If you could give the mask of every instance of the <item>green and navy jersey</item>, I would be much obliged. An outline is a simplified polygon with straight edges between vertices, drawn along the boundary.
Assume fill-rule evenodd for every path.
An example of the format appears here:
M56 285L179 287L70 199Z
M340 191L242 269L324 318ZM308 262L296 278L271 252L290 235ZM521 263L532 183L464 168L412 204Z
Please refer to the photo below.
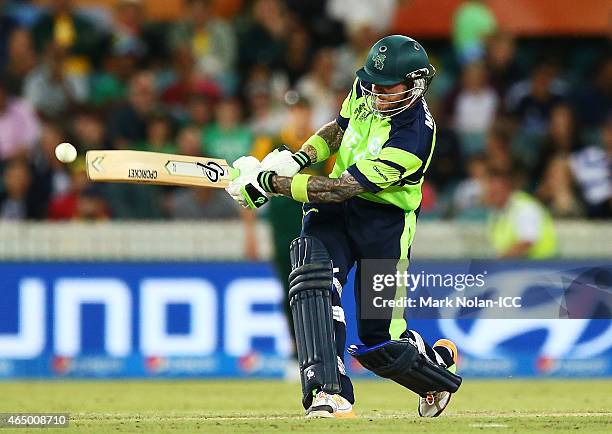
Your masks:
M420 205L422 196L421 189L425 173L430 163L435 146L436 126L425 102L422 98L410 108L392 117L379 117L372 113L367 107L357 78L351 91L343 103L337 122L344 131L342 142L337 154L335 165L329 177L338 178L347 170L367 191L358 196L371 201L395 205L407 211L416 210Z

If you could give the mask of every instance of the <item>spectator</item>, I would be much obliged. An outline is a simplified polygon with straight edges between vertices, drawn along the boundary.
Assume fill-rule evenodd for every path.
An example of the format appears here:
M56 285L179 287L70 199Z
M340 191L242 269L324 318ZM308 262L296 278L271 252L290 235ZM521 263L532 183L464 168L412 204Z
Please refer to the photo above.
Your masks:
M128 95L128 101L124 104L111 112L108 127L112 147L116 149L127 149L133 147L135 143L146 139L146 122L149 116L157 110L159 105L157 91L153 74L147 71L142 71L135 74L130 81Z
M250 130L257 136L276 136L285 123L287 114L285 108L277 104L274 98L272 86L272 79L269 69L260 65L252 69L245 87L248 106L250 114L249 125Z
M203 155L211 157L222 158L231 163L242 156L250 154L253 142L253 135L242 123L242 109L240 101L234 98L221 101L217 106L215 110L215 122L203 132Z
M30 32L24 28L17 28L12 32L8 41L8 59L6 65L6 74L7 88L9 92L15 95L23 95L24 82L29 73L34 69L37 63L37 57L34 48Z
M290 18L290 28L293 30L287 34L287 47L285 60L283 66L289 80L289 85L293 86L306 70L311 53L311 39L309 34L303 23L294 14Z
M436 133L435 164L431 164L428 169L428 176L437 191L444 195L451 193L451 191L464 176L464 169L466 165L462 154L460 142L454 129L450 128L447 119L448 114L442 109L442 103L435 101L428 102L430 111L436 121Z
M466 155L473 155L483 151L485 135L494 120L498 105L498 98L493 88L487 82L487 73L483 63L473 63L463 69L461 87L456 98L454 113L454 125L462 144L462 149Z
M101 193L99 188L89 183L85 170L85 165L82 158L71 165L71 186L70 190L63 194L54 197L49 206L49 219L54 220L105 220L110 217L107 204Z
M171 44L174 50L180 47L189 47L196 64L197 71L204 76L214 80L228 93L232 93L236 85L235 66L237 50L236 36L230 25L223 18L212 16L212 0L188 0L188 17L174 26L171 33Z
M297 84L296 89L300 95L307 99L313 108L313 123L316 125L322 125L334 119L337 113L333 78L334 78L335 63L333 51L329 48L322 48L314 56L310 70Z
M565 92L565 85L557 76L557 66L549 62L544 62L535 67L529 79L515 84L508 92L506 103L509 114L515 117L521 129L526 135L541 138L546 132L552 108L564 100Z
M88 72L94 57L100 52L102 37L93 23L76 12L72 0L49 0L49 9L42 13L32 30L36 48L39 53L47 52L48 45L52 45L62 49L66 54L66 60L62 66L64 73L71 75L82 75Z
M29 195L32 179L31 173L28 165L22 159L13 159L8 162L4 171L3 178L3 188L0 192L0 220L25 220L33 217L33 203Z
M420 208L420 214L421 218L426 219L432 219L439 218L441 209L437 191L432 183L428 181L425 181L422 186L422 200Z
M313 121L313 114L310 102L296 95L296 100L292 102L283 128L279 131L278 135L266 137L267 141L261 138L253 149L252 155L261 160L270 152L279 146L284 145L294 152L298 151L306 140L315 132L315 125Z
M107 141L105 127L103 120L97 112L89 110L78 111L74 118L73 127L73 132L74 142L81 151L85 151L99 149L106 149L109 147Z
M90 76L89 103L102 108L108 108L115 105L121 101L126 97L129 79L135 74L137 65L140 60L137 53L132 49L135 47L117 45L113 46L108 54L102 59L102 68L97 70Z
M505 172L512 172L515 168L525 166L524 160L525 156L513 151L511 142L512 132L506 124L501 119L491 130L487 136L485 148L485 154L487 158L487 165L495 170ZM523 180L521 180L518 185L522 186Z
M311 0L307 1L301 0L283 0L292 15L299 18L299 20L308 32L309 42L311 47L319 47L327 45L336 46L343 43L345 36L343 31L340 30L343 28L342 22L329 15L326 11L329 0Z
M202 76L195 67L194 59L190 50L186 47L179 47L174 52L174 71L175 77L174 81L164 92L162 96L163 102L168 105L175 111L180 112L192 95L203 95L217 101L221 94L221 90L217 83Z
M255 0L252 10L252 19L240 37L240 59L243 72L247 71L254 65L261 64L273 69L279 68L286 57L287 44L286 39L289 29L288 17L283 3L278 0Z
M105 200L99 189L93 186L89 186L83 190L78 200L76 214L73 218L77 220L97 221L109 219L109 215L107 205Z
M587 217L592 218L610 218L612 214L612 117L611 115L601 130L602 146L592 145L572 153L569 161L572 174L580 188L583 199L586 205Z
M458 57L461 63L470 63L482 59L484 55L484 45L486 38L496 30L497 26L497 20L492 10L487 6L483 0L466 0L456 10L453 17L453 27L452 34L453 44Z
M203 131L208 126L212 119L212 109L210 101L207 97L200 95L193 95L189 100L187 108L187 120L189 125L194 127L201 131Z
M147 122L147 137L145 141L135 144L135 149L147 151L175 154L177 150L175 145L172 141L172 125L170 119L161 112L150 117Z
M143 25L144 13L142 0L117 0L115 10L112 34L112 43L115 50L124 52L128 51L140 58L144 57L148 52L147 42L144 33L144 23Z
M14 29L17 27L17 22L11 16L6 13L6 0L0 0L0 65L4 65L6 63L8 56L8 46L7 42Z
M550 214L535 198L524 192L516 189L513 183L514 175L508 172L499 171L490 169L487 175L484 194L485 202L492 210L489 223L489 234L494 251L500 258L514 258L547 259L555 256L557 252L556 231Z
M32 150L40 133L40 127L39 122L30 103L22 98L16 97L11 97L7 92L5 79L0 78L0 161L9 159L19 155L27 154Z
M240 210L225 191L216 189L204 188L183 188L175 191L170 200L170 216L172 219L189 220L219 220L238 219L240 216Z
M485 214L482 202L487 172L487 159L482 155L476 155L469 160L467 164L467 170L468 178L459 183L453 195L453 215L462 220L475 220L484 219Z
M64 65L66 58L65 49L58 45L49 44L46 51L44 62L31 72L27 77L25 83L25 96L30 102L43 116L53 119L58 119L73 109L78 104L86 100L87 96L87 83L71 74L65 72Z
M572 177L568 163L568 158L561 156L557 156L549 161L540 184L536 192L538 198L551 212L554 217L561 218L567 218L578 217L582 215L582 211L578 196L575 191Z
M40 219L48 217L48 207L51 200L56 197L64 195L71 189L71 177L67 171L67 166L59 161L55 156L55 147L60 143L66 141L66 134L59 124L50 122L45 122L42 126L39 144L35 149L31 158L33 165L33 174L32 195L34 202L34 217Z
M164 202L167 191L161 186L137 184L119 184L112 183L106 184L100 189L102 196L108 204L109 213L114 219L125 220L160 219L164 217Z
M69 188L54 193L49 204L48 211L48 217L52 220L71 220L77 218L79 211L79 202L84 191L88 188L89 184L82 159L71 166L71 171L69 175ZM52 166L57 166L53 161Z
M543 174L552 160L560 156L564 157L568 157L571 152L580 148L579 135L575 123L573 111L569 105L562 103L551 109L550 122L547 136L543 139L532 178L536 181Z
M594 80L588 80L578 90L575 101L576 111L582 124L591 129L595 129L604 124L608 116L612 115L612 57L608 56L600 63L596 69Z
M202 145L201 144L201 131L197 128L192 126L188 126L179 131L177 138L177 150L178 154L183 155L198 156L202 155L201 152Z
M335 54L337 66L338 80L338 84L345 88L350 89L355 77L355 71L361 68L371 46L379 39L379 35L372 26L366 23L359 23L347 26L347 41L337 49Z
M390 29L395 10L397 6L397 0L329 0L327 6L328 15L344 23L346 27L352 27L365 24L372 28L379 34L385 33Z
M521 78L521 72L516 61L515 55L516 51L516 44L514 38L508 33L499 32L494 34L489 38L487 43L486 62L490 84L495 90L500 99L504 99L509 88Z

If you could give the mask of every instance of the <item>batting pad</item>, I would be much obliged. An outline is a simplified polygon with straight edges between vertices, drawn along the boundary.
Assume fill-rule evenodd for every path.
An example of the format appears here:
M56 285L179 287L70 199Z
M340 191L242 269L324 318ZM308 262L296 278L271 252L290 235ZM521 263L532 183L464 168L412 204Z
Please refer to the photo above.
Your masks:
M371 347L363 345L351 345L348 350L349 354L356 358L365 368L384 378L389 378L423 397L430 393L444 391L455 393L461 384L462 378L450 372L443 367L433 362L419 352L415 344L408 339L402 339L385 342Z
M308 408L311 404L314 390L322 390L331 394L339 393L340 389L332 308L332 293L333 277L332 262L328 252L320 241L313 237L300 237L291 242L290 253L292 268L289 278L289 301L293 317L298 360L300 368L304 407Z

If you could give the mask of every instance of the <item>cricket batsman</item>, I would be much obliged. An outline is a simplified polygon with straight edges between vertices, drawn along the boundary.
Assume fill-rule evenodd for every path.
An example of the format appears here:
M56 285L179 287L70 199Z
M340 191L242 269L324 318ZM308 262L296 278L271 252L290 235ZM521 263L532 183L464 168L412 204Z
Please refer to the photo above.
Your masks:
M354 287L357 306L356 318L361 345L351 345L348 352L365 367L376 374L394 381L419 395L418 414L424 417L435 417L441 414L461 384L461 377L456 375L457 347L450 341L442 338L430 347L416 331L408 329L403 309L386 309L382 318L367 319L362 316L361 292L371 290L359 279L362 259L385 259L397 264L397 270L406 271L422 196L421 186L435 149L436 126L423 97L435 73L423 47L414 39L400 35L391 35L381 39L371 48L364 66L360 70L336 120L324 125L295 153L285 150L274 150L260 162L253 157L242 157L233 164L241 173L226 189L244 207L258 208L267 202L270 196L283 195L304 203L302 233L290 245L291 271L289 279L289 299L292 312L306 417L354 417L353 406L355 401L352 383L345 370L346 321L340 301L342 288L352 267L357 266ZM335 166L329 177L300 174L309 165L326 160L333 154L337 154Z

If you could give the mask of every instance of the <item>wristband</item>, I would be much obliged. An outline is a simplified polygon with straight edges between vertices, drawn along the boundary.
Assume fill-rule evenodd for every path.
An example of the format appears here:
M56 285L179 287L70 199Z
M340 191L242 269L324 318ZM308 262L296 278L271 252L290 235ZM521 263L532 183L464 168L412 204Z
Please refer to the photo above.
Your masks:
M310 158L307 153L301 150L292 155L292 157L296 163L300 166L300 171L307 167L311 165L311 161Z
M264 171L259 173L257 177L257 181L261 188L265 191L269 193L276 193L272 181L272 177L277 173L273 171Z
M315 134L308 139L305 143L312 146L315 150L317 155L316 162L320 162L326 160L330 155L330 150L328 145L326 141L320 136Z
M297 174L292 178L291 185L291 195L294 200L305 203L309 201L308 197L307 186L308 180L311 175L303 174Z

